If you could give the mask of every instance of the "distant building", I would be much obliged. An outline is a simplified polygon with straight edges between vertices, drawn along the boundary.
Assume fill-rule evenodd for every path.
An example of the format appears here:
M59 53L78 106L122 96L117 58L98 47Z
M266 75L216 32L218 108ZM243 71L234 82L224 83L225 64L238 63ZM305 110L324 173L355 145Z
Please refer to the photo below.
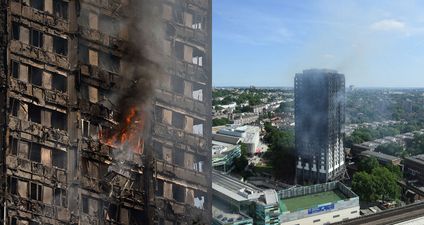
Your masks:
M233 125L234 126L229 126L221 129L217 131L217 134L241 138L241 141L247 145L248 149L248 153L253 154L257 152L260 141L260 127L256 126L251 126L247 125L243 126L239 126Z
M278 225L282 224L286 225L306 225L315 224L319 225L328 224L358 217L359 215L359 197L340 182L335 182L295 188L279 191L272 189L268 189L264 190L246 182L242 182L234 178L215 171L212 176L213 198L213 224L219 225L223 224L228 225L248 225L252 224L265 225Z
M424 184L424 155L419 155L417 156L409 157L405 159L404 164L404 171L407 177L416 179L420 181L420 182Z
M251 107L253 108L253 113L258 114L256 115L261 115L265 113L267 109L267 105L266 104L263 104L255 106Z
M255 123L259 118L259 116L253 113L242 113L238 114L233 114L231 120L232 121L234 125L243 125Z
M361 151L361 156L366 157L373 157L377 159L380 164L385 165L391 165L400 166L402 159L397 157L385 154L380 152L370 151L363 151L362 153Z
M296 174L297 182L302 183L306 182L321 183L338 179L345 171L345 158L343 148L343 140L345 116L345 76L331 70L306 70L300 74L296 74L295 81L295 116L296 148L298 159Z
M231 104L224 105L220 105L218 106L226 110L235 110L236 106L237 108L237 103L229 103Z

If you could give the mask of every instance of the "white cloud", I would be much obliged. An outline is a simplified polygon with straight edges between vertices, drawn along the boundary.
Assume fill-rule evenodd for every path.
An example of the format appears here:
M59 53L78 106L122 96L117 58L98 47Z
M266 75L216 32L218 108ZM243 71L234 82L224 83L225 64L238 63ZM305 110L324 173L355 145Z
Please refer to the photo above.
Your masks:
M324 54L321 56L327 59L333 59L336 57L332 54L328 53Z
M392 19L385 19L387 20L382 20L374 23L371 25L371 29L379 31L402 31L406 28L406 24L398 20Z

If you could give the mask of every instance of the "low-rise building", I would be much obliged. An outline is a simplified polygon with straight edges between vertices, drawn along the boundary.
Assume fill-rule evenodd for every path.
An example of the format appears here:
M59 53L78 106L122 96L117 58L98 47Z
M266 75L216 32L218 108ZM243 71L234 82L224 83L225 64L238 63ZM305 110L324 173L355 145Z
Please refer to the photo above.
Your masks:
M259 151L258 147L260 142L260 127L256 126L251 126L247 125L243 126L231 125L233 126L228 126L217 131L217 134L241 138L241 142L245 143L246 144L248 149L248 153L253 154Z
M404 170L405 174L407 177L416 179L422 183L424 184L424 155L416 155L418 156L409 157L405 159L404 164Z
M266 104L263 104L259 105L253 106L253 113L260 115L266 112L267 108L267 105Z
M212 182L213 194L213 220L216 225L224 224L228 225L239 224L280 225L306 225L315 224L319 225L328 224L358 217L359 215L359 197L340 182L333 182L311 186L292 188L280 191L269 189L264 190L253 185L236 179L213 170L213 178Z
M228 172L231 171L234 165L234 161L241 156L241 146L238 144L233 144L224 142L216 141L212 140L212 165L214 169L224 172Z
M245 182L240 181L230 176L225 175L217 171L213 171L212 187L213 189L213 224L220 224L230 225L247 224L270 225L279 225L280 223L279 219L280 211L277 191L271 189L267 190L263 190L255 186ZM253 223L248 223L249 220Z
M312 224L317 225L329 224L358 217L360 208L359 203L359 197L351 190L338 181L310 186L299 187L291 189L285 190L279 192L280 202L280 206L282 209L282 213L280 217L281 224L288 225L308 225Z
M259 115L252 113L240 113L236 114L232 114L231 116L231 120L232 124L241 126L242 125L250 124L254 123L259 119Z
M370 151L363 151L362 153L361 151L361 156L366 157L374 157L378 160L380 164L387 165L393 165L400 166L402 159L397 157L386 154L380 152Z

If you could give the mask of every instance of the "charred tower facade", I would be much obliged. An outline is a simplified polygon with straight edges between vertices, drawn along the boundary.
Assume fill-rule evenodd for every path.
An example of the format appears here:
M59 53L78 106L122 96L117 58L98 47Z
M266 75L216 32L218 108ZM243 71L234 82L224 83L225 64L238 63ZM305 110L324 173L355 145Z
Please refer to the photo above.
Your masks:
M345 116L345 79L343 75L331 70L306 70L300 74L296 74L295 79L295 141L297 157L296 174L297 183L322 183L340 178L345 173L343 141Z
M212 224L211 163L211 105L212 83L211 70L211 12L212 0L162 0L161 3L165 34L166 38L163 42L165 58L164 68L165 72L154 95L154 122L152 128L152 145L154 150L155 186L155 218L159 224L169 225L176 224Z
M0 222L13 225L74 224L209 224L211 215L210 127L211 89L211 0L1 0L0 5L0 142L0 199L1 211Z

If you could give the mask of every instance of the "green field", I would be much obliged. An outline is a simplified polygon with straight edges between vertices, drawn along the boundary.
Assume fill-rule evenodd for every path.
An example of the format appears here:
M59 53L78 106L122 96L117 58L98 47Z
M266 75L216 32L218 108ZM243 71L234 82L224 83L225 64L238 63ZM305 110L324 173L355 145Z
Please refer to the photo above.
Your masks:
M280 200L280 207L283 212L285 211L289 211L293 212L308 209L313 208L319 205L329 203L336 202L340 200L345 199L345 196L337 191L327 191L329 192L324 192L310 195L302 196L286 199Z

